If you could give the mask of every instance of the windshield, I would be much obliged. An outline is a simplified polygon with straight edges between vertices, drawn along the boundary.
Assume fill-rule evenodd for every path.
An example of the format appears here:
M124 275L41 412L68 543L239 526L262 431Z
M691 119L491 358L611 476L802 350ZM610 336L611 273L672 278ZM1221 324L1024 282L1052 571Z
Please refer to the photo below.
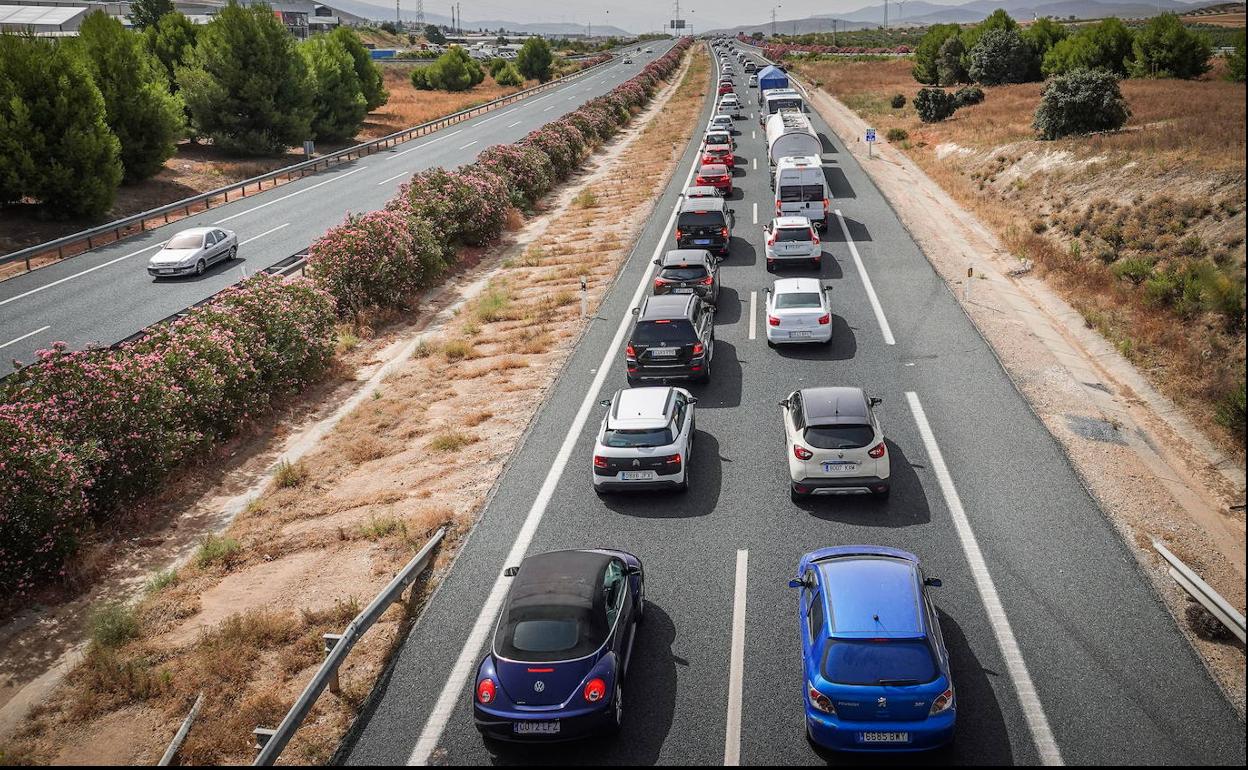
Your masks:
M647 346L664 344L668 346L690 344L697 341L696 335L690 323L686 320L641 321L637 323L631 339L632 343Z
M773 98L767 100L768 110L769 114L774 114L779 111L785 109L789 109L800 110L802 105L801 99L797 97L789 97L787 98Z
M828 426L810 426L805 429L804 436L805 442L816 448L823 449L845 449L860 448L869 444L874 438L874 428L869 425L830 425Z
M887 639L859 640L845 640L837 639L828 644L823 663L823 676L833 683L851 685L892 685L899 686L924 684L934 680L941 675L930 646L922 639L891 640Z
M795 292L779 294L776 296L775 307L778 309L822 308L821 298L820 294L813 292Z
M604 432L603 444L608 447L617 448L658 447L672 444L674 440L670 427L653 429L625 430L615 430L609 429Z
M195 234L181 234L175 236L169 240L165 247L167 249L199 249L202 245L204 236Z
M780 228L776 230L776 236L775 240L778 242L803 242L811 240L811 235L808 228Z
M822 185L782 185L780 188L780 200L783 202L809 202L822 201L824 198Z
M701 279L707 277L707 269L703 266L689 266L687 267L666 267L661 270L660 277L668 280L677 281L689 281Z

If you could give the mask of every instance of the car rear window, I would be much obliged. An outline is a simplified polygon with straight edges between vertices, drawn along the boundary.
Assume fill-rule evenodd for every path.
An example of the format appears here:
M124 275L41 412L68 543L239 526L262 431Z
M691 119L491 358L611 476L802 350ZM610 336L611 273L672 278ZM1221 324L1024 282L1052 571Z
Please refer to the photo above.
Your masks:
M780 190L780 200L783 202L803 202L822 201L824 197L824 191L822 185L781 185Z
M899 686L925 684L936 679L940 672L930 645L923 639L891 640L883 639L861 640L849 640L835 639L828 644L823 663L823 676L830 682L848 685L873 685L890 684Z
M714 211L716 212L682 212L678 218L678 226L682 228L705 227L721 227L726 226L726 219L722 212Z
M567 652L575 647L579 638L578 622L574 619L546 619L524 620L517 623L512 633L511 646L523 653L546 653Z
M869 425L846 424L842 425L810 426L805 429L804 438L807 443L816 448L823 449L848 449L864 447L874 439L874 428Z
M668 345L681 345L696 342L697 338L692 326L686 319L677 320L639 321L636 325L632 337L632 343L648 346L664 343Z
M777 294L775 302L775 308L780 309L822 308L821 295L815 292L792 292Z
M674 439L670 428L664 428L640 430L605 430L603 442L605 446L613 448L654 447L666 446L673 443Z
M776 241L781 242L796 242L811 241L811 236L809 228L778 228L776 231Z
M167 242L165 248L170 249L196 249L202 247L204 235L184 234L182 235L176 235Z
M684 281L697 280L706 277L708 273L706 267L702 265L693 265L686 267L665 267L661 270L660 277L670 280L677 281Z

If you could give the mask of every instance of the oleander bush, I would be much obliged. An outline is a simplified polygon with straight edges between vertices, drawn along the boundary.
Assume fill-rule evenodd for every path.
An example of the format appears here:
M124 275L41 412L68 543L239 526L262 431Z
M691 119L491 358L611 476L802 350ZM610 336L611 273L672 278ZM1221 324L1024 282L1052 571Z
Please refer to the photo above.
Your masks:
M552 188L552 165L549 156L534 147L518 144L493 145L481 153L476 160L477 165L498 175L504 180L510 189L513 203L531 207Z

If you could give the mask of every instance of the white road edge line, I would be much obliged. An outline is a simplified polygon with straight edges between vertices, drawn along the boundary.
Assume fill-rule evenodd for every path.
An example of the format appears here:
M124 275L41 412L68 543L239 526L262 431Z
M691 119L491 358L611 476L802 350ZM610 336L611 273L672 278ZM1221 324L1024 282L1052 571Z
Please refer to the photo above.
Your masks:
M0 344L0 349L4 348L47 330L51 325L45 325L45 326L13 339L3 344Z
M242 241L238 245L240 246L245 245L268 235L276 231L287 227L291 223L285 223Z
M841 211L837 209L835 214L844 237L850 251L881 330L885 343L889 345L895 345L895 339L869 276L864 266L854 242L850 235Z
M152 245L93 267L60 279L4 300L0 300L0 306L10 303L73 279L87 274L145 252L163 246L165 242Z
M624 313L611 343L605 351L594 378L568 430L556 456L520 529L465 643L410 755L407 765L426 766L452 715L466 683L474 668L487 635L492 628L508 588L509 580L502 572L506 567L518 564L528 549L565 469L577 440L582 432L633 318L631 313ZM667 236L675 222L679 208L678 204L673 209L651 257L643 268L641 277L628 308L637 307L650 285L653 260L658 258L668 242ZM697 165L693 162L681 190L688 187Z
M1036 749L1044 765L1064 765L1063 760L1044 711L980 548L918 396L914 391L905 394L948 509L974 580L1020 703Z
M274 199L251 208L216 221L212 224L220 225L237 218L254 212L274 204L302 194L325 185L342 180L351 175L365 170L365 167L360 167L321 182Z
M736 566L731 637L724 761L725 766L740 766L741 720L744 658L746 606L748 567L748 550L742 549L736 552Z
M750 291L748 335L748 339L752 340L756 339L757 296L757 291Z

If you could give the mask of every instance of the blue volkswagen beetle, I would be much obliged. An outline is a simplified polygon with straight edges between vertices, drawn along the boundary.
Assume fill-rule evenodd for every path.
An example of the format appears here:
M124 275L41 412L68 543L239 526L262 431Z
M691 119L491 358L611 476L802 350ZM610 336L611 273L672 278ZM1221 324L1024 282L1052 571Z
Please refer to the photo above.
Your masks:
M623 718L623 680L629 664L637 625L644 614L644 577L641 562L628 552L604 549L556 551L527 557L518 568L508 568L506 574L514 578L495 629L491 649L479 666L473 696L474 722L484 737L506 740L565 740L618 730Z
M804 665L806 726L810 739L819 746L842 751L914 751L937 748L953 740L956 712L955 696L948 659L935 610L926 589L940 585L940 580L924 577L915 554L882 546L856 545L821 549L804 555L789 586L800 589L799 616Z

